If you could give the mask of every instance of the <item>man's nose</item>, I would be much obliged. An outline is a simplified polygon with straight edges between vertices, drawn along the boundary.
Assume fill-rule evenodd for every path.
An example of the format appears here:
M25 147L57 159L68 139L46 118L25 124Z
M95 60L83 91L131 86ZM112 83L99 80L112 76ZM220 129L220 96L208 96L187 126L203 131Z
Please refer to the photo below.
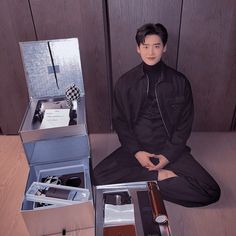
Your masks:
M148 51L148 55L150 56L154 54L154 50L153 47L150 47Z

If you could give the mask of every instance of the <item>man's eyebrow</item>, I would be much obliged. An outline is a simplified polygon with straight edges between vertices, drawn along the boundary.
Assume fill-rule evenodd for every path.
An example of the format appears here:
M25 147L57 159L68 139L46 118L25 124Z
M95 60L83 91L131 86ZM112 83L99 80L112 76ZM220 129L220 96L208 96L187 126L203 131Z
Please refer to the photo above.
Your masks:
M161 43L157 42L159 43L155 43L152 45L161 45ZM143 43L143 45L149 45L151 44Z

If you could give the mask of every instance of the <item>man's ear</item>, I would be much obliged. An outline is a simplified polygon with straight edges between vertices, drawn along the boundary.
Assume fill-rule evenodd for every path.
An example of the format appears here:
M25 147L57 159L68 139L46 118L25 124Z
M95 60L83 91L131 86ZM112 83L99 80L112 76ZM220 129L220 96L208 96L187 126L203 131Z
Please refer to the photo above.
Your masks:
M137 44L137 48L136 49L138 54L140 54L140 48Z
M167 50L167 44L165 44L163 51L164 52L168 51Z

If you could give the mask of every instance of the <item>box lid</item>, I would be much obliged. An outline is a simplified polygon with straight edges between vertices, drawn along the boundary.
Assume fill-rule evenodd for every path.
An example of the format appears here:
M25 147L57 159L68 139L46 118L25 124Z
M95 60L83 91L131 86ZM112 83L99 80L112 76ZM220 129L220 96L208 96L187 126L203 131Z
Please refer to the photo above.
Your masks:
M79 43L77 38L67 38L69 39L46 40L40 41L20 42L20 47L21 53L28 89L30 99L37 99L45 97L58 96L66 95L65 94L66 89L72 84L74 84L78 86L80 90L80 95L84 97L84 87L82 73L80 56Z

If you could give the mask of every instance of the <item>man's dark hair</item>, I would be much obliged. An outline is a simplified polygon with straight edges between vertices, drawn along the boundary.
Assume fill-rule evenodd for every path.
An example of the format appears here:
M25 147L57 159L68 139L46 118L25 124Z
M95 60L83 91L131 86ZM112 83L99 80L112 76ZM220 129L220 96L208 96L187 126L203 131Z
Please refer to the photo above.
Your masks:
M138 29L135 38L138 46L139 46L145 42L145 37L148 35L158 35L161 39L163 43L164 47L166 45L168 38L168 34L167 30L162 24L158 23L157 24L147 23L149 24L145 24L139 28Z

